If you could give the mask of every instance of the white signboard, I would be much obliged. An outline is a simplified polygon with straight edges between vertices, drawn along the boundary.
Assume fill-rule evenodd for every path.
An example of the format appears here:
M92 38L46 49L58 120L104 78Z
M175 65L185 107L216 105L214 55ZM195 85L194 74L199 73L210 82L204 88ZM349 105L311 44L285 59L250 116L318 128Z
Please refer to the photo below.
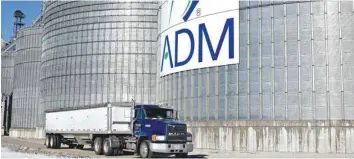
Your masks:
M161 21L160 48L161 52L160 67L160 76L164 76L172 73L189 70L201 68L219 66L239 63L239 1L235 0L225 0L221 1L213 0L201 0L197 1L181 0L168 0L163 4L161 12Z

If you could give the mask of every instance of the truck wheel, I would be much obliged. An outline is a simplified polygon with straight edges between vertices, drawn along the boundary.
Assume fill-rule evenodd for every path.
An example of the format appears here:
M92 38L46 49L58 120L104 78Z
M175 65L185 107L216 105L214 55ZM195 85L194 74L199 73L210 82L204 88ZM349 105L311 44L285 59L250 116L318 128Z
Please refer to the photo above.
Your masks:
M188 157L188 153L178 153L180 154L175 154L175 157L178 158L187 158Z
M45 144L46 148L51 148L50 143L50 135L46 135Z
M106 138L103 142L103 154L106 156L111 156L113 153L113 149L110 147L109 142L109 138Z
M50 139L50 143L49 144L52 149L55 149L56 147L56 137L54 135L50 135L49 137Z
M56 141L56 148L58 148L58 150L61 146L61 137L59 135L55 135Z
M94 141L93 148L95 152L96 155L102 155L103 148L102 139L101 137L96 137Z
M152 158L153 156L153 152L150 151L152 150L150 150L148 142L145 140L146 141L142 141L142 143L140 145L139 150L139 154L141 157L142 158Z

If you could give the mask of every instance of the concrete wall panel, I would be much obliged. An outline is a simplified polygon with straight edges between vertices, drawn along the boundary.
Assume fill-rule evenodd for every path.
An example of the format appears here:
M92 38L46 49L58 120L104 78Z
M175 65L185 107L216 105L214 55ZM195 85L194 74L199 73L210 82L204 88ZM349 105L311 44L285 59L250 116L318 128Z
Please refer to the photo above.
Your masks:
M189 130L193 135L193 140L195 144L195 148L206 149L212 149L222 151L257 152L257 151L270 152L301 152L324 153L353 153L354 125L354 121L258 121L253 121L188 121Z

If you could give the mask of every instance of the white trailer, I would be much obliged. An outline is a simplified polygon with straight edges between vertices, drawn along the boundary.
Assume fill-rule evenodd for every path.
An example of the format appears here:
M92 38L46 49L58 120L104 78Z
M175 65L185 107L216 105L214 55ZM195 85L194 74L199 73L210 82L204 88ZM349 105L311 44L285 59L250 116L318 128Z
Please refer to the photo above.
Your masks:
M112 134L131 135L130 126L131 119L132 115L132 103L128 102L123 102L121 103L107 103L95 105L87 105L89 106L71 108L47 110L45 114L45 130L47 135L46 142L48 147L54 147L55 140L59 140L59 139L51 139L49 134L59 134L65 139L61 142L68 145L72 148L75 147L81 149L88 144L92 144L92 140L93 134ZM57 137L52 136L52 138L56 138Z

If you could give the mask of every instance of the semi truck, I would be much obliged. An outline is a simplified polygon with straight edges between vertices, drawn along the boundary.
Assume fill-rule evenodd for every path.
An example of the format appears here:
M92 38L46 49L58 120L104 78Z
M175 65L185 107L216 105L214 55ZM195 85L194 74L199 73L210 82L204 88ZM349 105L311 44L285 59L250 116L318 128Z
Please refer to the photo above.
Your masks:
M156 155L174 155L178 158L186 158L189 152L193 151L192 133L187 132L187 125L178 120L178 113L172 109L164 108L158 105L150 104L141 104L133 102L109 102L100 104L58 109L45 110L45 140L44 144L47 148L56 149L61 148L62 145L68 145L69 148L83 149L87 145L94 151L96 155L114 156L128 153L138 155L142 158L150 158Z

